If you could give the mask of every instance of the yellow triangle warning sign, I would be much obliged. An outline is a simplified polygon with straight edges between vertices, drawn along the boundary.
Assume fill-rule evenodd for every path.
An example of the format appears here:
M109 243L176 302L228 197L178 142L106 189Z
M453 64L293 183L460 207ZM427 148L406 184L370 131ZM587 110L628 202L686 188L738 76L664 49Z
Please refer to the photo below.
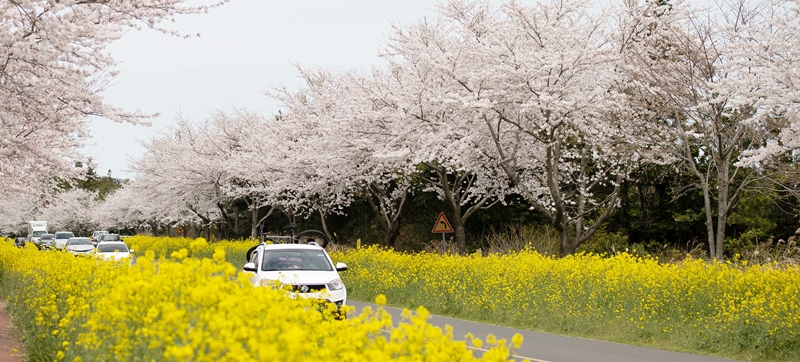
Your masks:
M442 211L437 219L432 231L434 233L450 233L455 232Z

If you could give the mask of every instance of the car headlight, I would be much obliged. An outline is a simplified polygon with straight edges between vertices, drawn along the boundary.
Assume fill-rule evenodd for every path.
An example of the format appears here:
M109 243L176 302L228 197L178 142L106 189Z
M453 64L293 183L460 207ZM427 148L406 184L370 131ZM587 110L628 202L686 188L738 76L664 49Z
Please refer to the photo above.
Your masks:
M341 279L337 278L327 283L327 288L332 291L339 290L344 288L344 285Z

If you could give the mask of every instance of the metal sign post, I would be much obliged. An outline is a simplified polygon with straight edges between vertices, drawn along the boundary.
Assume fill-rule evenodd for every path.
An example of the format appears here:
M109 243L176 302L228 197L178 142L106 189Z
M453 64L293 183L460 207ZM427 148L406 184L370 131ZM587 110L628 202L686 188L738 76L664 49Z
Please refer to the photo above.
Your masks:
M432 230L433 233L442 233L442 252L444 253L446 249L446 242L445 233L453 233L454 231L451 225L442 211L440 213Z

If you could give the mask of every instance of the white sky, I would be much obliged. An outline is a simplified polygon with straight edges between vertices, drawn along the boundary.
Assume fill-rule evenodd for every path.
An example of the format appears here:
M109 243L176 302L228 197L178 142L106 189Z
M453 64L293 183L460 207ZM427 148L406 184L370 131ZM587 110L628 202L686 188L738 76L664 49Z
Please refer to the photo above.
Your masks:
M146 113L161 113L160 117L153 119L153 127L136 126L100 119L94 121L91 127L93 138L84 151L98 165L97 172L104 176L110 169L114 177L126 178L132 176L127 170L128 160L144 154L138 140L149 139L174 123L175 116L179 113L192 120L201 120L216 109L230 110L233 106L260 111L268 115L278 112L278 103L262 93L282 83L293 89L302 86L292 62L306 66L317 65L335 69L366 69L383 63L377 56L391 30L392 23L408 24L426 17L435 18L435 0L409 0L397 1L375 0L232 0L229 4L205 14L182 17L169 27L186 34L201 33L200 37L185 39L162 34L151 30L131 31L109 48L119 65L116 69L121 72L113 86L103 93L107 103L131 111L138 109Z

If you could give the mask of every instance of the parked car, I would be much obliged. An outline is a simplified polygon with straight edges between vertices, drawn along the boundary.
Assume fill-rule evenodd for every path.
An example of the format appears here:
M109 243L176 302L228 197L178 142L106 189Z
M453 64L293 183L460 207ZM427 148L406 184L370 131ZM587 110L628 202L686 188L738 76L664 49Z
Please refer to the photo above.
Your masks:
M98 243L99 239L100 236L104 234L108 234L108 231L94 231L91 237L91 240L94 245L95 245Z
M38 246L40 249L47 248L53 248L54 246L54 239L55 235L53 234L43 234L40 236L40 240Z
M129 249L127 245L123 242L119 241L102 241L95 247L95 256L102 259L107 260L120 260L124 258L130 258L133 251Z
M67 231L60 231L55 233L54 238L54 247L58 250L63 250L66 248L66 244L69 239L75 237L74 233Z
M250 279L255 286L286 286L293 291L294 296L323 299L335 304L339 307L347 304L347 290L338 272L347 270L347 265L341 262L334 264L327 252L320 246L315 243L303 244L269 244L263 243L255 248L248 262L243 267L244 271L253 273Z
M94 246L92 243L90 238L84 237L73 237L68 240L66 244L66 250L72 254L77 256L80 255L90 255L94 250Z

